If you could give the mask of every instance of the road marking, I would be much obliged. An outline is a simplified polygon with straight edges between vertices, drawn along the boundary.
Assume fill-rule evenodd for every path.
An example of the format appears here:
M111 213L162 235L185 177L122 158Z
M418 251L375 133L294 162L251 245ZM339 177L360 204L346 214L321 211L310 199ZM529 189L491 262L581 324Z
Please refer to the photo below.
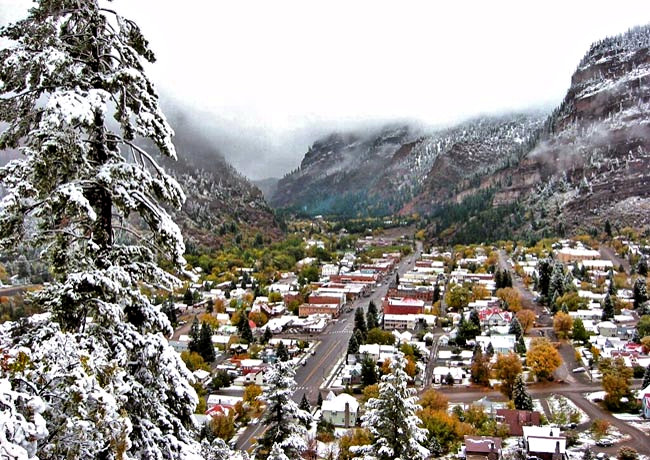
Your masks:
M305 384L311 378L316 371L320 369L326 359L327 358L337 349L339 344L335 343L330 349L322 358L314 368L307 376L304 380Z

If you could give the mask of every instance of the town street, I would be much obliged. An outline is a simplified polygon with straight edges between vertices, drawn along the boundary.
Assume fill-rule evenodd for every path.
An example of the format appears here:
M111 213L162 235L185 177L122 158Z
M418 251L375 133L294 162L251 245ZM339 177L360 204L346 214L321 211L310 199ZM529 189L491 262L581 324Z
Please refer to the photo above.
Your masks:
M370 301L374 301L379 310L386 294L390 283L394 279L394 275L389 275L381 282L382 286L378 287L369 297L363 297L353 302L350 311L343 312L336 322L332 322L321 334L315 334L313 338L308 336L303 338L318 341L314 355L309 355L304 366L298 365L295 378L297 387L293 399L299 403L304 393L312 406L316 403L320 389L333 370L335 365L343 360L354 328L354 316L356 309L361 308L365 310ZM242 449L247 449L251 447L255 438L263 432L263 427L256 423L251 423L237 441L237 448ZM418 240L416 252L402 259L398 266L398 272L400 276L413 268L422 251L422 245Z

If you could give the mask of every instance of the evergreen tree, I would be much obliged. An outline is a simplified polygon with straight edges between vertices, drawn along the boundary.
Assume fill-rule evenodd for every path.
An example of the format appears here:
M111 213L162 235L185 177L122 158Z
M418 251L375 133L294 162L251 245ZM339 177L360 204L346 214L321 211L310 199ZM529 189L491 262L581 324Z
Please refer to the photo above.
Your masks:
M306 437L307 433L305 426L311 424L312 418L309 413L299 408L292 398L296 386L294 378L295 372L291 364L287 362L279 361L271 366L267 375L267 381L268 389L265 395L265 399L267 403L267 408L262 418L262 423L267 429L257 441L256 458L267 458L274 444L278 444L289 458L299 458L301 452L306 449Z
M284 452L284 450L279 443L274 443L269 454L267 458L267 460L291 460Z
M645 256L642 256L636 266L636 272L640 275L644 277L647 277L648 273L648 265L647 260Z
M289 354L287 349L283 342L281 341L278 346L276 351L276 355L279 361L285 362L289 360Z
M365 340L363 334L359 329L355 329L353 333L354 338L358 345L360 345L364 344Z
M478 312L475 308L470 313L469 317L469 321L477 327L480 332L480 320Z
M355 313L355 325L354 327L360 331L364 339L364 341L368 330L364 316L363 309L358 307Z
M614 277L612 269L610 269L608 273L607 279L608 281L608 288L607 292L610 296L614 296L618 293L617 292L615 284Z
M198 319L195 315L190 330L189 337L190 339L188 345L188 350L191 352L199 352L200 348L200 333L201 327Z
M494 348L491 342L490 342L487 347L486 350L486 355L490 357L492 357L494 354Z
M565 276L564 272L564 268L561 262L556 261L553 266L549 284L549 297L559 297L563 295L565 286L564 281Z
M650 386L650 363L646 368L643 378L641 389L644 389Z
M215 357L215 353L214 346L212 342L212 332L211 328L209 324L203 321L200 332L199 347L199 353L203 358L205 362L210 363L214 361Z
M504 273L503 279L503 283L504 287L512 287L512 276L509 270L505 270Z
M520 335L516 343L515 348L515 352L521 355L524 355L527 351L523 335Z
M638 310L648 300L648 296L646 283L645 279L641 278L637 278L634 283L633 288L633 302L634 308Z
M439 299L440 301L440 286L436 283L435 287L434 288L432 303L436 303Z
M5 46L0 53L0 149L20 149L21 156L0 168L0 181L4 194L0 215L0 247L12 251L20 243L40 248L52 274L51 282L33 295L34 305L48 313L17 323L5 323L0 335L0 348L10 357L0 393L4 417L3 442L3 451L21 451L40 458L201 458L201 445L195 440L192 418L198 396L188 382L190 374L165 337L172 332L167 318L142 291L179 288L180 282L174 275L185 267L183 237L162 204L179 209L185 198L180 186L157 163L154 156L140 147L145 144L174 160L177 156L171 140L173 133L159 107L155 88L144 72L144 61L154 62L154 56L136 24L94 1L38 1L31 7L26 18L0 30ZM21 367L12 365L18 350L28 365ZM167 272L157 264L166 261Z
M551 259L546 258L539 260L537 266L538 280L537 282L538 290L544 299L549 299L549 290L551 275L553 268Z
M374 328L379 327L379 321L377 308L374 302L370 300L366 314L366 325L368 331Z
M262 337L262 340L264 344L268 344L269 342L273 337L273 335L269 327L266 327L264 333Z
M561 308L560 306L560 311L567 314L569 313L569 311L568 307L566 303L562 303Z
M187 288L184 293L183 297L183 301L186 305L190 306L194 304L194 297L190 288Z
M601 318L602 321L607 321L613 319L615 313L614 309L614 305L610 295L609 296L609 292L605 297L603 304L603 310Z
M250 344L254 341L254 338L250 327L249 320L245 312L242 312L238 325L238 328L241 339Z
M519 410L533 411L533 404L532 399L526 388L522 375L520 373L516 379L513 388L513 401L515 408Z
M504 287L503 280L503 274L501 270L497 269L495 273L495 286L496 290L500 289Z
M317 407L320 408L322 407L323 399L321 394L319 391L317 401Z
M377 371L377 367L375 363L371 358L366 356L362 361L361 376L361 382L364 387L377 383L378 379Z
M299 407L300 409L309 413L311 412L311 407L306 397L306 393L303 393Z
M580 341L586 344L589 339L589 335L587 331L581 318L578 317L577 316L573 322L572 331L572 339L575 341Z
M427 438L425 429L420 428L421 422L416 414L420 407L416 404L417 399L413 391L407 387L408 377L405 371L406 360L402 354L398 352L391 363L391 372L383 376L379 385L379 393L378 398L371 398L366 405L366 411L362 418L362 427L368 429L374 438L374 442L370 445L354 448L354 452L379 460L392 460L397 458L413 460L424 460L430 455L429 451L423 446Z
M347 352L348 355L356 355L359 351L359 344L357 343L355 335L351 335L351 336L349 340Z
M445 383L449 386L453 386L454 384L454 379L451 373L450 372L446 375L445 379Z
M520 323L517 317L513 315L513 317L510 324L508 333L511 334L515 335L517 341L523 335L523 331Z
M608 237L611 238L612 236L612 229L609 220L607 220L605 221L604 230L605 232Z

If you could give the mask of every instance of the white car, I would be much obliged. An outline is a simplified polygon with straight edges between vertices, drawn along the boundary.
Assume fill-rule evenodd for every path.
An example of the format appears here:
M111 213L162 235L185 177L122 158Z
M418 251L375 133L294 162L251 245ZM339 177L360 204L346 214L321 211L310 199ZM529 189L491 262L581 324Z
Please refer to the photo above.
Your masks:
M573 373L581 373L586 372L586 369L583 367L578 367L572 370Z

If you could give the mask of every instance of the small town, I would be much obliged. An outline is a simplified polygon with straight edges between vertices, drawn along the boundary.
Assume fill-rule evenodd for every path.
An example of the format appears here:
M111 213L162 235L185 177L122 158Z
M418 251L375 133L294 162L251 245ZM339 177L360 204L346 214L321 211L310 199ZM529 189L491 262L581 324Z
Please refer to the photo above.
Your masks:
M650 2L432 2L249 0L244 1L0 0L0 460L650 460L650 23Z
M162 307L177 326L170 343L193 372L200 401L195 418L209 437L219 436L241 450L251 449L265 427L259 423L266 406L269 370L276 361L286 361L294 368L296 384L292 399L315 417L308 427L313 458L353 458L342 450L368 439L360 425L367 401L378 394L378 384L399 354L405 361L406 384L415 390L422 408L419 415L439 455L454 458L516 458L552 460L563 458L605 458L622 449L648 455L650 426L650 306L647 293L647 258L650 248L641 237L616 237L600 242L587 235L573 239L545 239L528 248L509 241L500 246L426 247L407 232L395 237L376 232L352 241L350 250L329 251L340 239L351 240L345 232L306 238L298 244L304 257L295 263L295 270L281 272L264 288L259 283L259 265L232 267L219 283L199 266L193 268L196 280Z

